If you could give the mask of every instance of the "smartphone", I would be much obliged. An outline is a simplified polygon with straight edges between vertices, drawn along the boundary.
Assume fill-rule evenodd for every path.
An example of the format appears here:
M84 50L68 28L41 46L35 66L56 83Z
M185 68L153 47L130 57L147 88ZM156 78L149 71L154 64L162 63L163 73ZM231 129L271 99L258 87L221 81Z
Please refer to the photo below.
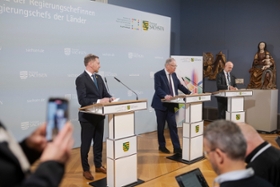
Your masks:
M48 141L52 141L63 127L68 120L69 120L68 115L69 107L68 100L64 98L49 98L47 106L47 121L46 134L46 138Z

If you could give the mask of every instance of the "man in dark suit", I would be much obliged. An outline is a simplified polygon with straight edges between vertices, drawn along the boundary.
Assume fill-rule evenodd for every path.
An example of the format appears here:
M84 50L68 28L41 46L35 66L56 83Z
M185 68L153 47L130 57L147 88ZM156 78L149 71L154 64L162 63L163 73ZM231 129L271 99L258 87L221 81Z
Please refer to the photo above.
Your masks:
M240 128L246 140L247 144L247 149L246 154L245 161L247 164L246 168L253 168L255 175L256 175L268 181L276 187L280 187L280 150L270 144L262 139L258 132L251 126L247 124L243 123L237 123Z
M174 153L182 153L182 151L177 131L177 125L176 123L174 107L178 107L178 104L172 103L165 103L160 100L164 99L168 101L172 99L173 96L178 95L178 89L182 91L182 92L186 94L190 94L191 92L181 84L175 72L177 66L174 58L170 58L166 60L165 69L158 71L154 76L154 87L155 91L152 102L152 106L155 110L157 121L157 131L159 147L159 150L164 153L171 153L166 147L166 142L164 136L164 131L165 123L167 120L168 127L174 150Z
M3 187L44 187L54 187L58 186L62 179L65 171L65 163L69 160L71 151L73 144L73 139L72 137L73 129L70 123L66 123L59 133L52 142L47 142L46 137L46 124L39 127L29 136L21 142L19 144L0 122L0 186ZM34 172L30 172L30 167L39 157L40 161Z
M218 73L216 79L217 90L237 90L235 79L235 78L231 73L231 72L233 68L233 63L230 61L229 61L225 63L225 65L224 70ZM218 97L217 95L218 111L218 119L225 119L225 113L227 109L227 98L223 97Z
M80 151L83 170L83 176L89 180L93 180L93 177L90 171L90 167L88 163L88 153L93 139L94 144L93 147L95 170L97 172L101 172L106 174L106 168L102 164L103 135L104 131L104 116L79 112L79 119L81 127L81 147ZM109 93L108 93L103 80L101 76L97 74L100 68L100 64L99 57L91 54L88 54L84 59L85 70L82 74L77 77L76 82L76 89L79 103L82 107L94 104L95 103L110 103L113 99Z

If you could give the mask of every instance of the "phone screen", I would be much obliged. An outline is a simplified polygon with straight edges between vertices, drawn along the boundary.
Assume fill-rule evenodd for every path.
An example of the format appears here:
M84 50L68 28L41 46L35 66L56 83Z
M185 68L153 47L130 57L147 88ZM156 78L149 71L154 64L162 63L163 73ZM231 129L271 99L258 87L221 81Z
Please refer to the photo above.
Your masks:
M49 141L53 139L59 132L63 127L68 120L68 102L66 99L62 98L50 98L47 105L47 120L46 135L46 139Z

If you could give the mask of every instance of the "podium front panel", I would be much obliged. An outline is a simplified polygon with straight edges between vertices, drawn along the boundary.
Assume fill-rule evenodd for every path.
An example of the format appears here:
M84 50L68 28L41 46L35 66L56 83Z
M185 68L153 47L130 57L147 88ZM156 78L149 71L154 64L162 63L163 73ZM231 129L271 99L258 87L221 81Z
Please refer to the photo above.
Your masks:
M136 154L131 156L119 159L118 158L115 162L115 186L118 187L124 186L132 183L137 182L137 156Z
M211 99L211 95L206 95L198 96L194 95L191 97L187 97L185 98L186 102L185 100L186 103L199 102L210 101Z
M203 134L203 131L204 125L203 121L199 121L201 122L191 123L192 124L187 123L183 123L183 137L190 138L198 136Z
M226 111L226 120L229 120L235 122L245 122L245 113L244 111L240 112L230 112Z
M115 172L116 168L115 170L114 160L110 159L109 160L107 156L107 174L106 178L107 180L107 186L110 187L114 187L115 176Z
M109 122L109 139L118 139L126 137L133 136L135 133L134 120L134 112L130 112L128 113L111 114L108 116Z
M202 120L202 103L200 102L196 103L185 104L186 109L185 110L185 122L187 123L191 123L198 122Z
M107 186L112 187L118 187L127 185L132 183L137 182L137 154L126 157L120 159L114 160L107 158L107 168L110 168L110 170L107 169Z
M182 155L182 159L189 161L190 161L203 156L203 135L201 135L196 137L189 139L191 138L183 138L183 145L184 147Z
M104 106L104 114L109 114L114 113L114 114L118 113L122 113L127 112L134 111L147 109L147 102L136 102L138 103L133 103L117 105L108 106Z
M107 152L107 157L108 157L112 159L117 159L135 154L137 153L137 137L135 136L131 137L122 139L114 140L107 139L107 143L108 147Z
M228 100L228 106L227 111L232 112L244 111L244 97L229 97Z
M106 152L107 158L114 159L115 157L115 153L114 155L115 151L114 142L115 141L108 139L106 141ZM108 165L107 167L109 168Z
M234 91L221 91L213 95L216 95L214 96L228 97L232 97L247 96L251 96L253 95L253 91L251 90L238 90Z

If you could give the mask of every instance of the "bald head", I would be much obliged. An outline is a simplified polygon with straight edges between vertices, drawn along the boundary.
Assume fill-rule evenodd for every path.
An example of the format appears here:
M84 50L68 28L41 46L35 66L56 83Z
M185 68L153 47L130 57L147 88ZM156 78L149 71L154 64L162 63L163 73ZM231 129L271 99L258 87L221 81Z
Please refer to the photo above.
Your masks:
M264 141L259 134L252 126L245 123L237 123L237 124L240 128L242 133L246 140L247 144L246 158L257 146L258 146L264 142Z
M227 72L231 72L233 68L233 63L230 61L226 62L225 65L224 70Z

